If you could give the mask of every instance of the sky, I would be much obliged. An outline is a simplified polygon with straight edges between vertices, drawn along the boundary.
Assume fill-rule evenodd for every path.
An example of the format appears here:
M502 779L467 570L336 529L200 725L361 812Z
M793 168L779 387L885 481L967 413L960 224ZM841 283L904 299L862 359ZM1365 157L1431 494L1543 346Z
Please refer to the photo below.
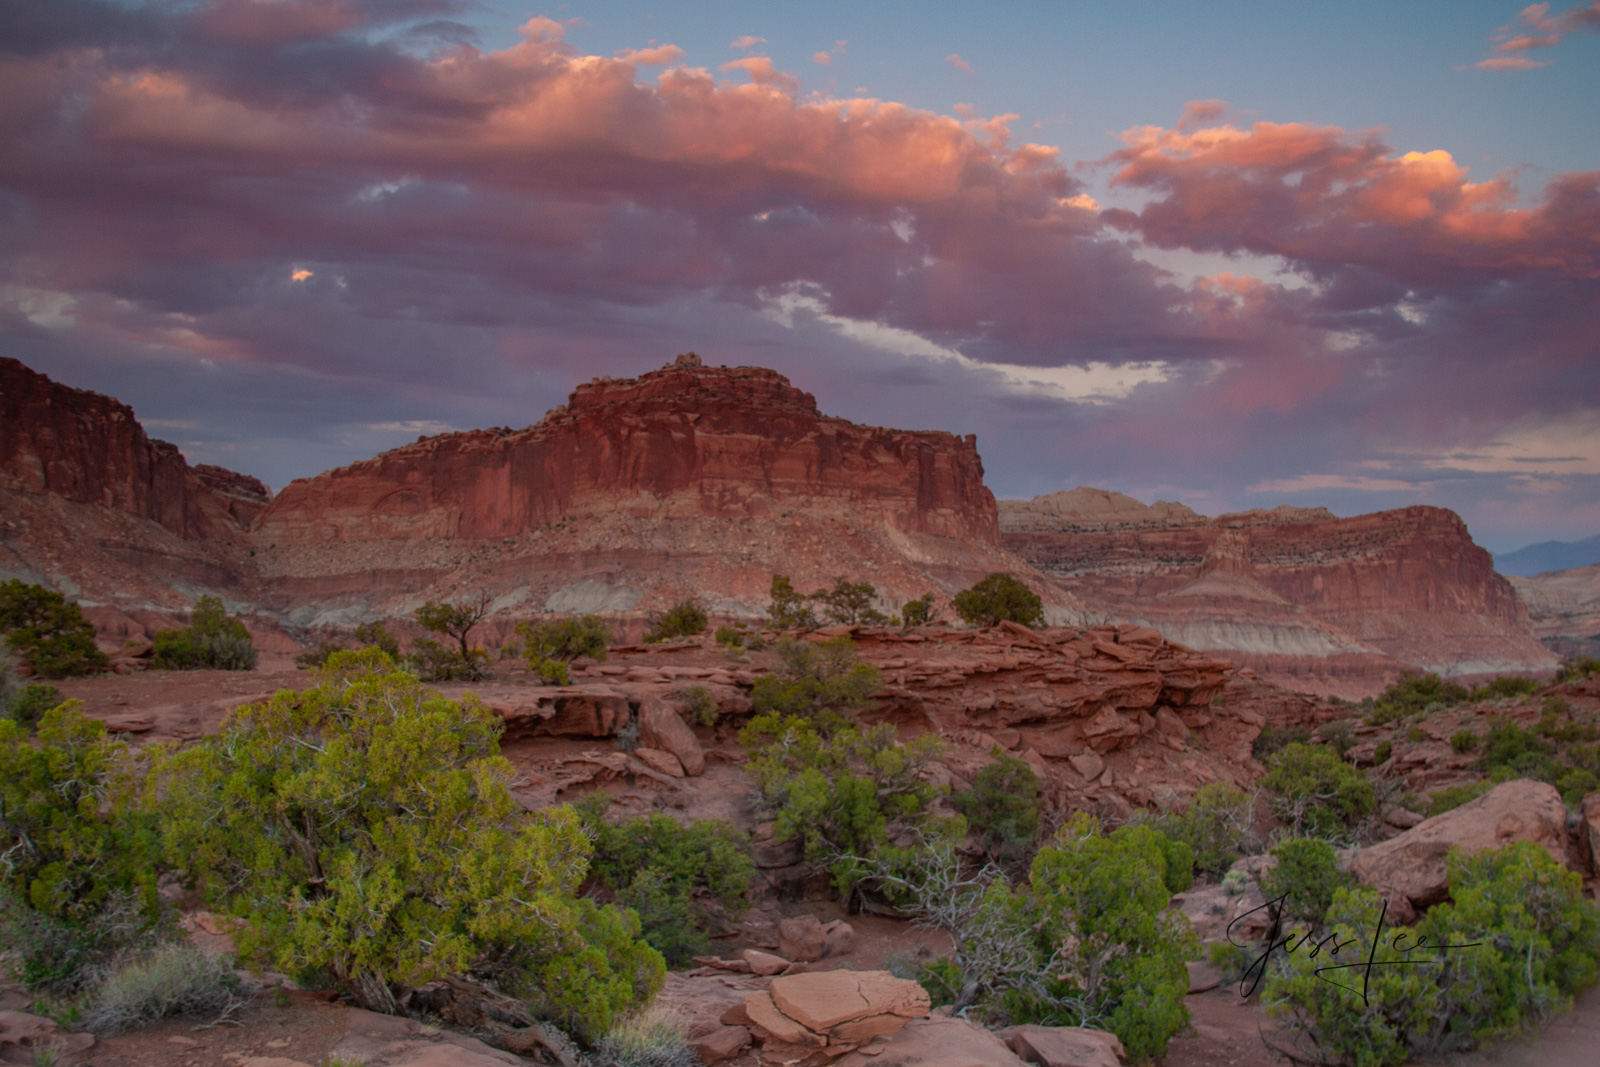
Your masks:
M771 366L814 395L823 411L869 424L976 434L989 486L1003 499L1092 484L1213 513L1288 503L1352 514L1422 503L1454 508L1492 551L1600 533L1600 2L1230 3L570 3L547 8L497 0L5 0L0 5L0 350L67 384L116 396L188 456L284 484L436 432L534 423L582 380L638 375L692 349L710 364Z

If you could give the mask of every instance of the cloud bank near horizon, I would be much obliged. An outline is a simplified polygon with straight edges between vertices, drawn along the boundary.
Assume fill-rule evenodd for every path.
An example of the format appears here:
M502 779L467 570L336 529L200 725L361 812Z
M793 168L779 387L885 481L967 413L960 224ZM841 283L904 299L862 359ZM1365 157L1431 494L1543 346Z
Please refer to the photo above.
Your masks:
M0 331L8 352L61 379L126 398L198 458L255 473L275 484L402 443L419 426L526 425L592 375L640 373L689 348L716 362L772 365L815 394L825 410L866 422L978 432L991 483L1002 497L1096 484L1218 511L1290 500L1348 512L1420 502L1453 506L1499 547L1600 528L1600 172L1558 174L1524 195L1509 174L1475 178L1446 151L1395 147L1381 133L1290 121L1237 122L1221 100L1192 101L1172 125L1132 128L1106 158L1078 161L1012 135L1009 116L942 115L888 99L808 93L745 35L740 58L701 68L669 41L598 57L573 47L565 24L535 17L508 48L480 48L457 0L221 0L180 8L75 0L21 0L0 13ZM1166 254L1193 254L1234 267L1186 279L1161 267Z

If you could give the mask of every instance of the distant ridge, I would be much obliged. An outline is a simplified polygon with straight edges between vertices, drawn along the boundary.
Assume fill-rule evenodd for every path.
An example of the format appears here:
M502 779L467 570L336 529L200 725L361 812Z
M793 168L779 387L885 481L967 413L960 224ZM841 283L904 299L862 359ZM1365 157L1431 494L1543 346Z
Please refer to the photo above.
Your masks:
M1504 575L1527 576L1588 566L1600 562L1600 534L1575 542L1548 541L1535 544L1507 553L1494 555L1495 569Z

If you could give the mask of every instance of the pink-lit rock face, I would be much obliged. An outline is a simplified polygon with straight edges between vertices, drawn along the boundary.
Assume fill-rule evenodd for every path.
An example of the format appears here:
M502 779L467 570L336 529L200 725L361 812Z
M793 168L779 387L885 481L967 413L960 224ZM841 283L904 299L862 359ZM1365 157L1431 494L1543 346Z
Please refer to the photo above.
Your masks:
M257 539L283 546L422 537L480 539L512 537L566 518L620 511L642 518L771 519L794 507L832 504L881 521L894 530L997 544L999 531L993 495L985 487L975 440L940 432L905 432L861 426L819 414L813 398L770 369L703 367L696 361L681 362L631 380L596 380L576 388L567 404L524 430L482 430L431 437L356 464L290 484L259 517Z
M10 358L0 358L0 489L38 495L53 494L73 503L98 505L148 519L185 539L236 541L266 503L269 490L258 480L216 467L190 467L174 444L148 438L129 407L110 397L62 385Z
M1169 639L1228 654L1291 685L1356 697L1381 689L1405 664L1453 674L1548 669L1556 658L1538 642L1517 591L1494 570L1491 554L1475 544L1460 517L1445 508L1415 506L1340 519L1323 509L1282 508L1205 518L1177 505L1145 506L1120 495L1082 490L1000 505L1006 547L1070 588L1093 609L1156 627Z

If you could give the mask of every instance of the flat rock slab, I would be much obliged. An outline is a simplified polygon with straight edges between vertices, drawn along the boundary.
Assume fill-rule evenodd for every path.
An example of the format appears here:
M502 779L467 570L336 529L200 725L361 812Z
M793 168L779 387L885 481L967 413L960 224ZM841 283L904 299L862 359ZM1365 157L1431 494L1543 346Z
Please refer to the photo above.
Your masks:
M899 1032L871 1045L866 1050L848 1053L834 1061L839 1067L1025 1067L1025 1063L994 1033L960 1019L942 1018L913 1019Z
M874 1016L887 1015L912 1018L927 1015L931 999L917 982L895 977L884 971L859 972L836 970L793 975L775 978L770 987L772 1002L787 1016L814 1032L823 1033L841 1025Z
M1125 1051L1120 1041L1114 1034L1080 1027L1055 1027L1024 1025L1001 1031L999 1035L1011 1050L1026 1062L1047 1067L1119 1067L1125 1057Z

